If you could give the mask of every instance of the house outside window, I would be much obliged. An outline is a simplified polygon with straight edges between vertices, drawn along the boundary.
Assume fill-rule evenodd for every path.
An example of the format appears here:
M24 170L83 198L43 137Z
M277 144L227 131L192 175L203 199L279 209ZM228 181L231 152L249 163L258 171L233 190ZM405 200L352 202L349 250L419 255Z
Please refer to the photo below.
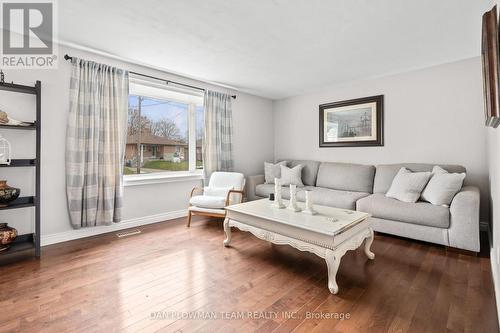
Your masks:
M203 167L201 141L203 137L204 121L203 96L198 91L194 92L169 87L162 83L156 83L143 80L131 79L129 100L127 136L125 154L124 176L152 174L194 173Z

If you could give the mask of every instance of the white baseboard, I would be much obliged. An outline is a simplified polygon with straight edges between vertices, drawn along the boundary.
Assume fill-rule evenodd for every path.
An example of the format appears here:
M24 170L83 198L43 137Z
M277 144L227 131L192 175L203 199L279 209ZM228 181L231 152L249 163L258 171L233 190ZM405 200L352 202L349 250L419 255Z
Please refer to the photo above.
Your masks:
M48 235L41 235L41 245L44 246L68 241L88 237L134 227L155 223L187 216L187 210L180 210L158 214L137 218L130 219L108 226L103 226L88 228L77 229Z
M491 248L490 255L491 268L492 272L494 288L496 301L497 311L497 315L499 319L499 325L500 323L500 294L499 267L498 262L499 259L497 255L497 251L495 248Z

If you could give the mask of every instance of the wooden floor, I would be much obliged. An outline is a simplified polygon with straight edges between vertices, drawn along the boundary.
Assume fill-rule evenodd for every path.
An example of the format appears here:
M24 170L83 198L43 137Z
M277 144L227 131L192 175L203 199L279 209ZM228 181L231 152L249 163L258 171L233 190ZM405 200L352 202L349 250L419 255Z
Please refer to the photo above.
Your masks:
M311 254L300 252L290 247L272 245L243 232L233 232L232 248L222 247L223 233L220 221L193 221L191 229L186 229L183 219L142 227L142 234L120 239L110 234L44 247L40 261L30 259L0 268L0 332L215 332L498 332L498 328L489 258L446 252L443 247L377 234L371 249L376 253L375 261L369 261L361 250L349 252L344 256L338 273L339 295L328 293L326 265L323 260Z

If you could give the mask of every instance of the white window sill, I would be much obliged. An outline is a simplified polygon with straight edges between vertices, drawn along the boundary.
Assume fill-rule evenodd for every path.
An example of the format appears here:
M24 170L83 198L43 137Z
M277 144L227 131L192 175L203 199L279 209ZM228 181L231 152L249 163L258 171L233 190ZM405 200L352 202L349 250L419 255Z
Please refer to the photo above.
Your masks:
M178 182L199 180L203 180L203 171L186 172L180 171L178 172L158 173L154 173L134 175L126 175L123 177L124 181L124 186L133 186L153 184L163 183Z

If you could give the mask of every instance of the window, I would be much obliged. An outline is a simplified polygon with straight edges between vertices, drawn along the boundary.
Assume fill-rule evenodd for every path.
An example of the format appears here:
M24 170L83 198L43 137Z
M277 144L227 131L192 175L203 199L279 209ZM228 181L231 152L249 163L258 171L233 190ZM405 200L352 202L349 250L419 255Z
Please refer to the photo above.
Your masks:
M131 80L129 101L127 137L125 155L124 175L160 173L170 173L182 171L187 172L202 168L202 162L201 144L203 136L204 122L203 96L197 93L189 93L148 82L137 80Z

